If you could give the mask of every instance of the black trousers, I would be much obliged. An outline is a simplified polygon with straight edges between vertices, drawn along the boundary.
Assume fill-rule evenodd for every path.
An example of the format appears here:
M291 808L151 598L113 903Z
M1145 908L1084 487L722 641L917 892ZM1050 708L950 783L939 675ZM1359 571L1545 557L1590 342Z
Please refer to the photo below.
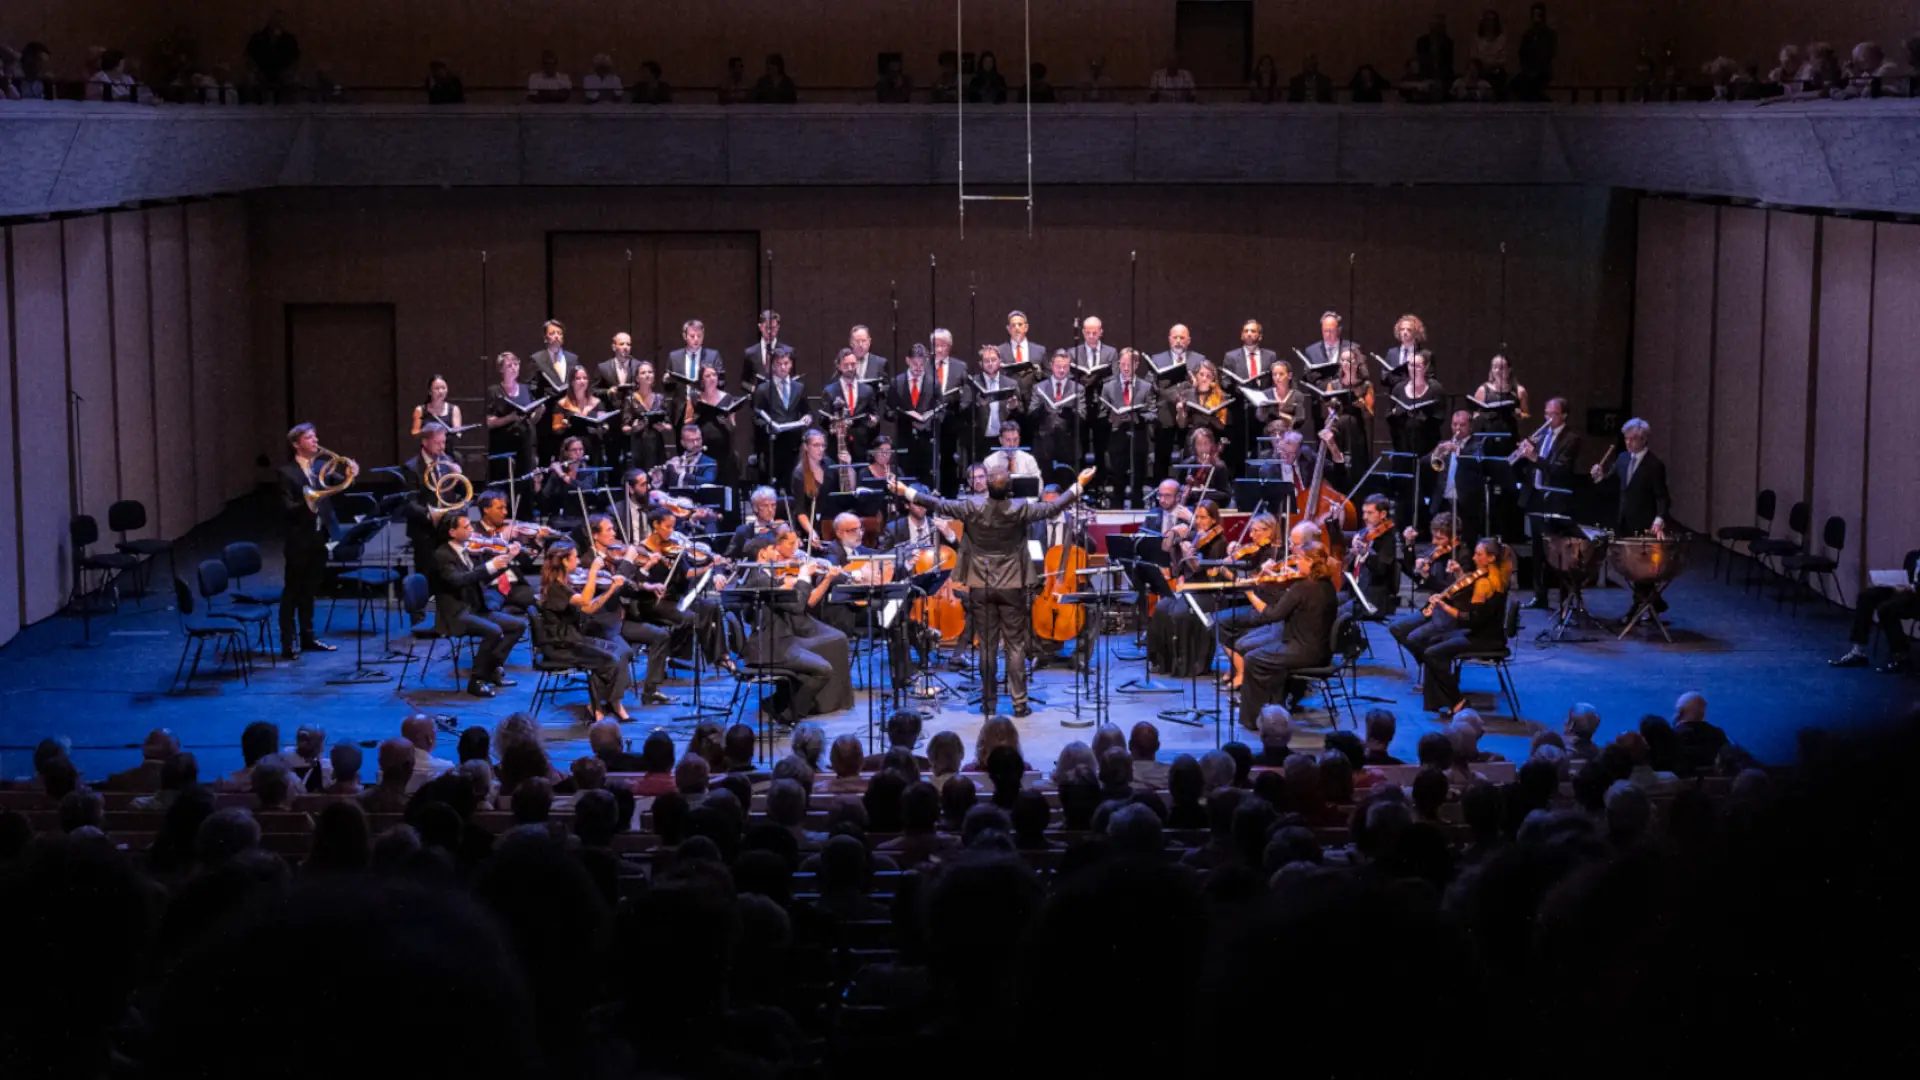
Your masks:
M1284 701L1287 680L1291 671L1324 664L1327 659L1322 648L1316 651L1303 646L1288 646L1276 643L1255 648L1244 655L1245 675L1241 691L1241 725L1250 731L1257 731L1259 715L1265 706L1277 699Z
M1007 687L1014 705L1019 708L1027 703L1026 651L1031 635L1031 608L1026 588L975 588L968 590L974 609L973 627L979 638L980 677L983 694L983 715L992 716L998 711L998 669L1003 649L1005 653Z
M1140 489L1151 480L1147 470L1147 455L1154 438L1149 432L1142 430L1130 437L1128 428L1115 428L1107 439L1105 464L1110 484L1130 506L1140 506Z
M444 633L471 633L479 637L471 676L482 681L500 672L513 648L528 629L526 620L503 611L482 612L466 611L443 628Z
M316 532L313 539L289 537L285 553L285 580L278 618L282 649L291 648L295 640L295 629L297 620L299 640L307 640L315 637L314 624L315 601L324 581L327 553Z
M537 602L532 587L524 580L518 580L513 582L508 592L504 595L492 588L488 588L483 592L489 612L507 611L512 614L521 616Z
M1857 645L1866 646L1876 619L1887 640L1889 651L1896 656L1907 655L1912 642L1902 623L1907 619L1920 618L1920 595L1910 590L1899 590L1882 586L1872 586L1861 592L1854 614L1850 641Z
M670 633L664 626L629 618L622 621L620 632L622 640L632 648L645 648L647 658L647 666L643 681L643 690L654 691L664 683Z
M630 650L625 644L595 637L586 637L573 644L547 649L550 657L586 670L589 677L589 691L596 705L605 711L611 711L627 693L631 683L629 668Z

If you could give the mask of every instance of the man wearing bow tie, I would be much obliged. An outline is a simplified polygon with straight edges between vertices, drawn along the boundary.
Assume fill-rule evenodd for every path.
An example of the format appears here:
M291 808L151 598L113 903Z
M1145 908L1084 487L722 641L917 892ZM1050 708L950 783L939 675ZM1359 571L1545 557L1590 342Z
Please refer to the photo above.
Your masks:
M682 331L684 347L669 352L668 371L673 380L698 388L700 368L710 366L721 374L724 382L724 363L719 350L704 347L704 323L696 318L684 322Z

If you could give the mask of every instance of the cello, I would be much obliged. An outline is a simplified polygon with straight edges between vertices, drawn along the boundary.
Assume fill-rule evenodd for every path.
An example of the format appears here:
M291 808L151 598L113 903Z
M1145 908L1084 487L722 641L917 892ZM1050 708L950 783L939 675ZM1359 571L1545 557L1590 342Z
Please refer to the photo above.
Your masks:
M952 581L948 580L931 596L915 601L910 616L939 635L943 644L958 641L965 628L965 612L963 603L955 593ZM914 576L939 570L953 570L957 564L957 553L954 545L943 543L937 535L932 543L914 549L911 565ZM941 525L935 521L936 534Z
M1080 542L1083 531L1082 512L1076 509L1068 513L1069 521L1063 535L1063 542L1050 548L1044 555L1044 575L1039 596L1034 601L1031 613L1033 631L1037 639L1059 644L1076 639L1084 628L1087 615L1082 605L1061 602L1060 597L1077 589L1081 571L1087 568L1089 560L1087 552Z
M1332 432L1335 414L1331 410L1321 432L1321 447L1316 455L1313 473L1306 491L1296 492L1297 510L1287 516L1289 529L1303 521L1311 521L1324 528L1335 513L1339 514L1338 523L1343 531L1350 531L1358 527L1358 514L1351 501L1343 494L1324 481L1324 468L1328 453L1325 437Z

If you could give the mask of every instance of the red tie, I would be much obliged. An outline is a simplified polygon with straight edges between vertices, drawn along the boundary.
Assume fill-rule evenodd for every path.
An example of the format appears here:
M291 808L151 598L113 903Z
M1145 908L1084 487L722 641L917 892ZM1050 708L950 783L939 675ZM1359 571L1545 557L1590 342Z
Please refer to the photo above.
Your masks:
M1124 387L1124 404L1127 408L1131 406L1131 380L1129 380Z
M938 377L941 390L944 392L946 364L944 360L940 363L938 370Z
M1250 361L1250 376L1256 379L1259 375L1259 363L1260 361L1258 349L1249 351Z
M917 378L911 382L911 397L912 407L917 411L920 392L920 380Z
M849 416L853 413L856 404L857 382L848 385L847 394L847 405Z

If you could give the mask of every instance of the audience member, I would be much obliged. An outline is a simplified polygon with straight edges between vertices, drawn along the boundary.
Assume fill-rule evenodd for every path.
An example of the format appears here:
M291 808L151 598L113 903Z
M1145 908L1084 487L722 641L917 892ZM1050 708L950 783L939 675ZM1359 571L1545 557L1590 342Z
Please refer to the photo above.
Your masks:
M975 70L966 87L965 98L967 103L1004 104L1007 99L1007 84L1005 78L998 70L997 57L991 50L981 50L975 61Z
M302 792L322 793L332 782L331 767L326 755L326 730L316 725L303 724L297 729L294 746L281 750L280 758L293 775L295 787Z
M1495 85L1487 77L1481 61L1477 58L1469 60L1464 74L1453 83L1450 94L1455 100L1467 102L1490 102L1495 100L1496 92Z
M664 80L662 67L657 61L649 59L642 62L636 81L628 90L629 101L634 104L670 104L672 100L672 87Z
M940 795L927 783L914 783L901 794L900 809L901 834L894 839L881 843L876 850L890 856L903 869L913 869L959 848L959 841L951 835L942 835L936 830L941 811Z
M889 716L886 723L887 744L889 751L902 748L911 753L917 745L923 731L926 718L925 712L915 709L898 709ZM878 771L883 765L884 753L865 756L861 766L863 771ZM920 770L932 770L930 758L914 755L914 763Z
M957 53L952 50L944 50L937 56L937 66L938 72L930 89L932 104L957 104L960 96L959 77L959 62Z
M1003 746L1009 747L1018 752L1020 748L1019 733L1011 718L1003 715L996 715L986 719L976 739L973 761L965 765L964 772L983 772L993 750Z
M750 103L753 87L746 79L743 57L733 56L726 60L726 73L717 89L717 101L721 106Z
M1248 102L1260 104L1272 104L1283 100L1284 88L1277 75L1277 64L1271 54L1263 54L1255 61L1248 86Z
M1616 781L1605 792L1605 810L1608 842L1617 848L1627 848L1638 842L1645 833L1651 821L1652 809L1647 793L1640 787L1627 781Z
M588 743L593 756L600 761L607 773L643 773L649 770L644 756L628 753L625 749L625 739L619 724L611 719L594 722L588 729ZM667 752L671 753L671 744L669 740Z
M255 85L263 89L269 100L278 100L279 90L296 82L296 69L301 55L297 37L285 27L285 12L276 10L270 13L265 25L251 35L246 44L245 53L250 64Z
M1105 72L1106 61L1104 57L1094 57L1089 60L1086 72L1079 85L1080 101L1086 103L1102 103L1116 100L1113 80Z
M1397 719L1390 710L1382 708L1368 709L1365 718L1365 765L1391 766L1404 764L1401 760L1390 755L1390 746L1397 733Z
M827 747L824 731L817 723L806 722L795 726L791 739L791 751L817 773L822 769L821 759Z
M251 771L257 762L269 755L277 753L279 746L278 726L266 721L255 721L248 724L241 733L240 745L243 762L242 768L228 775L220 784L224 790L247 792L251 787Z
M1232 757L1223 751L1216 749L1202 754L1199 759L1204 788L1208 793L1235 786L1235 763Z
M1199 762L1190 755L1182 754L1176 757L1168 769L1166 785L1170 801L1167 828L1178 830L1194 830L1206 828L1208 823L1207 813L1203 803L1204 781Z
M1720 749L1729 742L1724 731L1707 721L1707 703L1703 695L1696 692L1688 692L1680 696L1675 705L1675 716L1672 727L1677 738L1682 771L1688 775L1703 774L1711 771Z
M581 81L582 100L590 105L602 101L617 102L622 100L624 89L621 78L615 70L611 56L603 52L592 57L592 69Z
M1454 43L1447 31L1444 14L1437 13L1432 16L1427 33L1416 40L1415 61L1418 78L1444 88L1451 86L1456 78Z
M952 775L940 789L943 813L949 830L957 832L966 814L978 801L978 789L973 779L965 775Z
M1500 16L1496 9L1484 9L1477 25L1466 77L1471 77L1477 69L1483 81L1491 87L1495 95L1504 92L1507 75L1507 46Z
M293 773L277 755L271 755L257 763L252 776L252 787L258 810L264 812L284 812L291 809Z
M1545 4L1536 2L1530 7L1529 26L1522 36L1518 53L1519 71L1512 81L1511 95L1515 100L1530 101L1548 101L1547 88L1553 79L1553 68L1557 53L1557 32L1548 25Z
M463 104L465 100L464 84L458 75L452 72L445 60L431 60L425 86L429 105Z
M1195 83L1192 74L1181 67L1178 56L1169 54L1163 67L1154 70L1149 81L1148 101L1155 103L1191 103L1195 101Z
M198 785L197 761L192 753L183 751L174 754L167 759L162 768L159 780L159 790L153 794L136 797L130 802L130 808L139 811L164 811L170 808L183 792Z
M1389 84L1374 66L1366 63L1358 68L1348 84L1350 102L1357 104L1383 103Z
M1057 92L1047 80L1048 69L1044 63L1034 62L1029 66L1028 79L1019 96L1019 101L1043 104L1052 104L1057 102Z
M860 774L864 758L859 737L850 734L839 736L833 741L829 757L833 776L817 783L815 791L825 794L859 794L867 788L867 779Z
M1127 745L1133 760L1132 770L1135 783L1152 790L1166 788L1170 767L1156 759L1160 749L1160 732L1151 722L1142 721L1135 724L1129 732Z
M1598 756L1599 748L1593 740L1602 720L1595 706L1581 701L1571 706L1563 729L1566 740L1566 749L1570 758L1577 762L1587 762Z
M890 54L885 57L880 77L875 83L875 99L880 104L903 104L910 103L913 91L912 79L905 74L901 58L896 54Z
M1244 789L1251 788L1251 773L1254 763L1254 754L1247 746L1239 742L1228 742L1220 748L1234 764L1233 786Z
M544 104L566 103L572 95L572 80L569 74L560 70L557 54L552 50L545 50L541 53L539 69L529 75L527 82L527 97L529 101Z
M454 762L434 757L433 752L437 745L437 726L432 718L424 714L416 713L403 720L401 727L401 735L414 749L414 769L409 792L416 791L430 781L453 767Z
M404 738L390 738L380 744L377 757L378 773L375 786L359 796L361 807L369 813L398 813L405 810L409 795L417 787L412 783L416 757L416 747Z
M329 751L330 774L333 780L325 790L325 794L334 795L357 796L363 791L360 778L363 759L361 748L357 744L346 741L335 742Z
M150 793L160 790L166 762L180 752L178 740L168 729L158 728L147 733L141 748L142 760L138 765L118 773L111 774L101 785L104 790Z
M1333 91L1331 79L1320 71L1317 55L1310 53L1303 58L1301 71L1288 80L1288 101L1294 103L1332 103Z
M794 104L797 100L797 91L794 81L786 73L783 55L771 52L765 59L763 75L756 82L752 98L756 104Z
M1289 746L1292 735L1291 717L1284 705L1273 703L1263 707L1258 718L1258 735L1261 746L1260 752L1253 756L1253 763L1260 766L1276 768L1283 766L1290 753Z

